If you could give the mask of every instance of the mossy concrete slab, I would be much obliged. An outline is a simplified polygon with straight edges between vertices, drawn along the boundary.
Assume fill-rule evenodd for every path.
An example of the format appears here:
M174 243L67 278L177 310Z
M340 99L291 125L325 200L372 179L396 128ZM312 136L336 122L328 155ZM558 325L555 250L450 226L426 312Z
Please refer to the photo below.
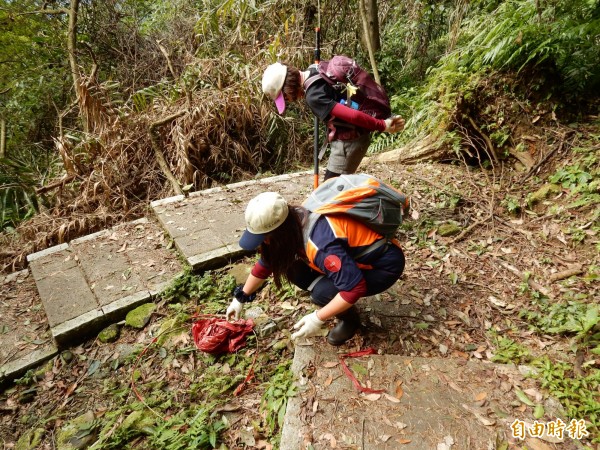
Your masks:
M364 448L379 450L400 448L410 450L434 449L449 436L458 449L474 448L479 449L493 448L497 433L505 432L505 424L490 417L491 426L486 426L473 414L477 409L473 400L482 393L492 394L499 376L494 365L447 358L418 358L394 355L373 355L345 360L362 384L384 390L383 394L369 395L361 394L341 369L335 348L319 340L312 346L297 346L292 367L301 393L289 400L281 440L281 450L297 450L311 443L315 449L329 448L332 440L347 448Z

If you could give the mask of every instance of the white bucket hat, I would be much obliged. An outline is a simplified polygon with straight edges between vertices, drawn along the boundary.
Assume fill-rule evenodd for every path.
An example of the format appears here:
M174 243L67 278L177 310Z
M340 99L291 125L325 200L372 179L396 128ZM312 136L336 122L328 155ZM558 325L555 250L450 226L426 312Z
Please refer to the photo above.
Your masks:
M279 114L283 114L285 110L286 106L282 91L287 73L287 66L286 66L278 62L268 66L264 72L262 80L262 86L263 92L275 101Z
M248 204L245 213L246 228L238 244L245 250L254 250L263 242L267 234L279 227L285 220L288 216L289 210L287 202L279 193L273 192L264 192L252 199Z

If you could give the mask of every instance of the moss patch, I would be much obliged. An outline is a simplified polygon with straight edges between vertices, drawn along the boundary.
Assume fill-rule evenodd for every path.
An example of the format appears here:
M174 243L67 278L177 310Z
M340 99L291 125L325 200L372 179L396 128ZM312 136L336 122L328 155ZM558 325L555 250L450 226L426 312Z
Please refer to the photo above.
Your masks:
M41 444L41 440L45 432L44 428L36 428L38 429L30 430L23 435L16 443L15 450L33 450L37 448Z
M455 235L461 232L461 227L453 223L449 222L450 223L445 223L439 226L438 229L438 234L443 237L446 237Z
M69 450L87 448L96 438L94 431L94 423L95 417L92 411L89 411L84 414L68 422L57 434L57 448L60 450Z
M119 338L120 332L119 326L116 324L112 324L104 329L99 333L98 338L102 343L108 343L116 341Z
M145 327L149 321L153 312L154 312L157 306L153 303L147 303L136 308L128 313L126 317L126 324L131 327L140 329Z
M547 198L553 194L557 194L561 192L560 186L554 184L546 183L535 192L529 195L527 200L529 207L531 207L536 204Z

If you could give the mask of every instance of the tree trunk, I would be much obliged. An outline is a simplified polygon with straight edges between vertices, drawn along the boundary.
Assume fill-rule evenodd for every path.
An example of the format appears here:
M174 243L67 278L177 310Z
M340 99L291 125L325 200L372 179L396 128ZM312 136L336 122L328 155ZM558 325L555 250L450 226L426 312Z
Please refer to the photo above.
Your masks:
M370 28L369 21L371 18L367 17L364 2L367 1L373 1L371 0L359 0L359 10L361 21L363 26L364 38L366 42L369 56L374 78L377 83L381 85L380 79L378 71L374 53L375 53L374 45L372 41L372 34Z
M401 163L408 164L423 161L436 161L453 158L456 158L456 155L448 151L448 149L440 145L441 141L430 135L423 139L409 144L401 148L378 154L368 158L363 158L364 163L370 162L393 163Z
M149 130L149 135L155 155L156 160L163 174L167 179L169 181L174 192L179 195L186 195L179 184L179 183L171 171L162 151L160 141L160 137L158 131L159 127L168 123L185 114L185 111L181 111L151 124Z
M69 11L69 16L67 40L67 47L69 60L73 82L78 96L79 96L80 86L80 76L76 53L77 29L77 24L79 0L71 0L71 5Z
M4 158L6 153L6 122L4 118L5 117L0 117L0 158Z
M369 32L369 36L373 52L377 52L381 49L380 38L380 31L378 17L378 11L377 0L364 0L365 12L366 17L368 25Z

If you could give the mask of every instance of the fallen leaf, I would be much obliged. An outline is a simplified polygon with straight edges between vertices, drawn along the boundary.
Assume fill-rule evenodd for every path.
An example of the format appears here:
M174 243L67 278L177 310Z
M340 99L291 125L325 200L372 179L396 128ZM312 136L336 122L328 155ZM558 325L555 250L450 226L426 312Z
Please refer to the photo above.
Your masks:
M78 384L78 383L74 382L76 383L71 384L68 388L65 394L65 398L68 398L74 391L77 388Z
M545 443L539 439L531 437L526 438L526 443L528 447L532 449L530 450L552 450L552 447Z
M398 398L392 396L386 393L383 394L386 399L394 403L399 403L401 400Z
M409 444L407 443L413 442L409 439L405 439L401 438L396 440L398 441L397 442L401 444Z
M539 419L543 417L545 413L545 410L542 404L537 404L534 410L534 417L537 419Z
M338 365L340 363L337 361L331 361L323 363L323 367L326 368L332 368Z
M523 403L529 406L535 407L535 403L529 399L525 393L519 389L515 387L515 393L518 399Z
M496 421L488 418L486 417L480 412L477 409L469 407L468 405L462 404L461 406L466 410L472 413L483 425L487 426L491 426L495 425Z
M116 253L120 253L125 251L127 248L127 242L125 242L120 249L116 251Z
M448 386L455 390L456 391L460 393L464 392L463 391L461 388L452 381L448 381Z
M381 398L381 394L373 393L372 394L368 394L364 396L365 399L371 401L376 401L380 399Z
M391 437L391 435L382 435L378 437L384 442L387 442Z
M480 392L475 398L476 401L481 401L487 398L487 393L485 392Z
M333 379L332 375L328 375L330 376L325 380L324 385L324 386L328 386L332 383Z
M402 382L402 380L400 380L396 383L396 387L395 394L396 398L401 399L403 395L404 392L402 386L401 388Z
M326 433L320 437L322 438L320 439L329 440L330 448L337 448L337 441L335 437L330 433Z
M523 392L527 394L529 396L534 398L536 402L541 402L543 398L542 394L536 389L532 388L528 388L530 389L525 389Z

